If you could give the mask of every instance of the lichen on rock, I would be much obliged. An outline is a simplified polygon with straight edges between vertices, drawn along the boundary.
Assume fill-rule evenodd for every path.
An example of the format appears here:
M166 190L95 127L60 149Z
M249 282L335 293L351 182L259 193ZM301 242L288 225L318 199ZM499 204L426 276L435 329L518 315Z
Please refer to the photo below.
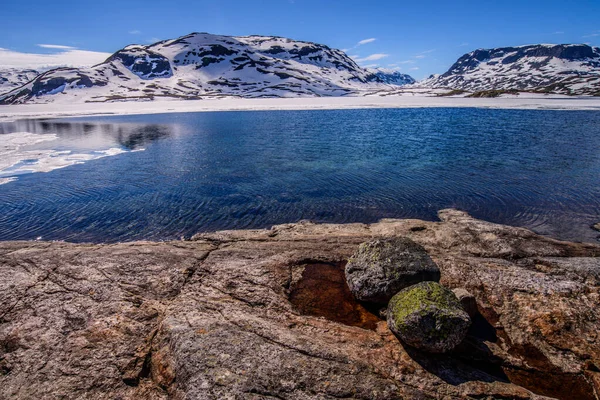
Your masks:
M376 303L385 304L398 292L404 288L423 281L440 281L440 271L438 267L432 260L424 248L410 239L403 237L394 237L362 243L355 254L350 258L345 270L346 279L352 293L358 300Z
M402 290L392 298L388 306L388 326L402 341L411 346L431 353L444 353L456 347L465 337L471 322L470 317L462 307L460 302L453 292L435 282L423 282Z

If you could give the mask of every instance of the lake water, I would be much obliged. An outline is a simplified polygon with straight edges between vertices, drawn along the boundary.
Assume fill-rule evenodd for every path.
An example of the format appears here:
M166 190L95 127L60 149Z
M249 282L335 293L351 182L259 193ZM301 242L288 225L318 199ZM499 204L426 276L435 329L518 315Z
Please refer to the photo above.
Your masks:
M600 220L600 111L565 111L458 109L373 109L365 110L188 113L13 122L0 124L0 183L0 227L0 240L31 239L108 242L142 239L179 239L199 232L225 229L258 228L305 219L323 222L373 222L383 218L416 218L435 220L437 210L454 206L482 219L529 228L536 232L564 239L595 242L599 234L589 227Z

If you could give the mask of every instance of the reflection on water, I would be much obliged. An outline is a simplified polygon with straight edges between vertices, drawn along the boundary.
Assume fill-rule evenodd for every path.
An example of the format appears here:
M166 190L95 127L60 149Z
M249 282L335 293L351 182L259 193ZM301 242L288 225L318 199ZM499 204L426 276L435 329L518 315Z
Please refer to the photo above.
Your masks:
M598 233L589 228L600 219L600 113L591 111L537 111L454 109L400 109L391 110L356 110L198 113L85 118L57 121L20 121L0 125L0 148L12 140L23 140L23 131L33 135L16 150L23 164L3 169L0 178L17 180L0 186L0 239L60 239L74 241L114 241L144 239L171 239L209 230L263 227L306 219L333 222L372 222L385 217L435 219L437 210L449 207L464 209L479 218L530 228L540 233L571 240L595 241ZM33 161L40 168L57 164L63 157L65 166L47 173L29 173Z
M55 134L62 140L62 145L84 145L89 148L101 145L116 145L131 150L138 149L156 140L169 137L174 134L177 127L173 125L125 123L121 124L107 123L73 122L67 122L40 120L20 120L0 124L0 135L18 132L25 132L37 134Z
M144 146L156 140L172 135L174 127L167 125L157 125L89 123L42 121L30 121L26 120L0 124L0 184L12 182L22 175L37 172L48 172L73 165L96 160L100 158L119 155L131 151L143 150Z

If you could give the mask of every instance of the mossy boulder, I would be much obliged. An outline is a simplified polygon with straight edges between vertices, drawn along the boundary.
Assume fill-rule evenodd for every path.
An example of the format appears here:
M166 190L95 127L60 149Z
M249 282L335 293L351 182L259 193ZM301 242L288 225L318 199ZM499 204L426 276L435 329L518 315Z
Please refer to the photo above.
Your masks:
M405 343L413 347L432 353L444 353L453 349L464 339L471 324L471 320L467 312L463 309L459 300L452 291L435 282L423 282L404 289L395 295L389 302L387 317L388 325L394 334Z
M403 237L396 237L376 240L361 244L356 252L349 260L345 269L346 280L351 291L358 300L373 303L386 304L397 293L404 288L423 281L440 281L440 271L438 267L432 260L424 248L410 239Z

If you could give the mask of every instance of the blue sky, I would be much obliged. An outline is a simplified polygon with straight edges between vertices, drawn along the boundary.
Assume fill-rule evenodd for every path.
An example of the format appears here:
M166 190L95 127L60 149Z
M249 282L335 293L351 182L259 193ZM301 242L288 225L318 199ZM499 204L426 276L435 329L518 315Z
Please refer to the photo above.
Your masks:
M66 58L65 64L91 64L128 44L135 43L145 44L161 39L174 38L195 31L232 35L264 34L282 36L300 40L312 41L347 50L348 54L360 60L361 64L397 68L420 79L434 73L443 73L461 55L473 49L539 43L587 43L600 46L600 0L522 0L484 1L467 0L445 1L419 0L415 1L289 0L152 1L90 1L4 0L0 10L0 65L11 64L59 63Z

